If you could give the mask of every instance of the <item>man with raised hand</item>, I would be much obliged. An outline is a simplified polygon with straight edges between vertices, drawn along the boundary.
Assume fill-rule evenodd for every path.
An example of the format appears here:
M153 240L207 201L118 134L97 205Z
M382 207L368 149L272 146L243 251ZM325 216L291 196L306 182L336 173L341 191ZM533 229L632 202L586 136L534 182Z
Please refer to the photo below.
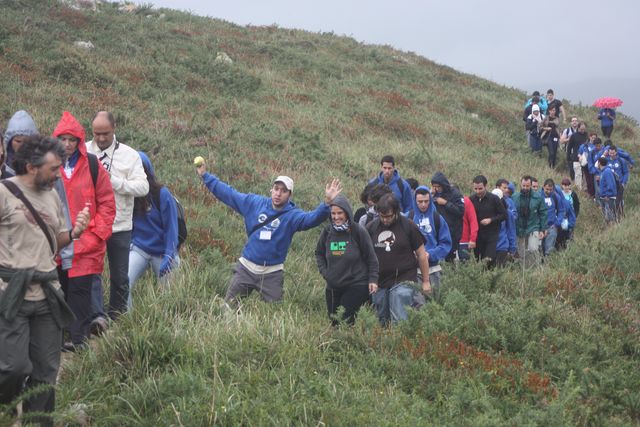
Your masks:
M260 293L263 300L267 302L279 301L283 298L284 263L295 232L307 230L319 225L328 218L330 211L330 203L343 190L339 179L334 179L326 185L324 202L320 203L313 211L306 212L296 206L291 200L294 184L293 180L287 176L278 176L272 184L270 197L253 194L241 193L222 181L215 175L207 172L205 162L196 163L197 172L210 192L222 202L243 216L248 238L238 262L234 268L234 272L225 297L225 302L237 305L240 299L248 296L254 290Z
M56 255L59 250L80 237L90 221L89 209L85 207L79 211L72 227L68 227L63 213L61 201L55 191L51 191L60 177L60 168L66 156L64 148L57 140L34 135L26 138L15 154L14 161L16 176L5 180L0 185L0 405L9 405L20 394L25 378L27 389L47 384L38 391L34 390L23 402L23 412L51 413L55 408L55 386L60 360L62 330L73 320L73 314L67 305L59 283L56 265ZM40 425L53 425L53 420L45 414L28 419Z
M112 228L113 233L107 241L107 254L109 262L110 282L110 296L108 308L108 314L111 319L115 319L120 314L126 312L129 290L128 271L132 224L132 216L135 197L145 196L149 190L147 178L138 152L132 148L118 141L115 134L115 119L111 112L101 111L96 114L92 123L93 139L85 144L88 152L96 155L104 168L109 174L115 197L116 213ZM97 276L93 283L91 296L94 316L91 326L92 333L102 333L107 328L107 319L103 309L101 277Z

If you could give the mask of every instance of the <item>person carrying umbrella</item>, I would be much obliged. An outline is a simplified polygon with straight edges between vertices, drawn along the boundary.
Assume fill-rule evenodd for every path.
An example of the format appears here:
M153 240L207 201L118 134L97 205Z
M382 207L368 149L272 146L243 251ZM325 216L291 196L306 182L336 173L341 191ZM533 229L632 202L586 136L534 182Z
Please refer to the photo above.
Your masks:
M605 138L609 139L613 131L614 123L616 116L615 108L619 107L624 102L617 98L600 98L595 101L593 105L599 108L597 119L600 120L602 133Z

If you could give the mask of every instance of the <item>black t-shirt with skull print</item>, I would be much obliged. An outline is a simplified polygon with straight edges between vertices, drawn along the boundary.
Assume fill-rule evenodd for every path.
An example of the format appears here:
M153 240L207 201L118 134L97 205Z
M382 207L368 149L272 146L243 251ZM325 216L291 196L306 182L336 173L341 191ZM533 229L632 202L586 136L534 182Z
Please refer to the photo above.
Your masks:
M386 226L378 219L369 224L367 228L372 240L375 252L379 262L379 288L389 288L401 282L416 282L418 265L415 252L424 242L422 235L415 224L400 214L398 218L391 226ZM402 222L406 222L403 226Z

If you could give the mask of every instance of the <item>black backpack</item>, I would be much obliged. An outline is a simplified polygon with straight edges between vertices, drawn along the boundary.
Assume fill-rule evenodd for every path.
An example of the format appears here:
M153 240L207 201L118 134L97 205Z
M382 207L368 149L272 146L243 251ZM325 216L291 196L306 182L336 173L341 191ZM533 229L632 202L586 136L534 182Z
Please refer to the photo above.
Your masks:
M179 201L175 196L172 196L176 204L177 209L178 213L177 219L178 223L178 244L177 248L179 249L186 240L188 235L185 217L185 212L183 207Z

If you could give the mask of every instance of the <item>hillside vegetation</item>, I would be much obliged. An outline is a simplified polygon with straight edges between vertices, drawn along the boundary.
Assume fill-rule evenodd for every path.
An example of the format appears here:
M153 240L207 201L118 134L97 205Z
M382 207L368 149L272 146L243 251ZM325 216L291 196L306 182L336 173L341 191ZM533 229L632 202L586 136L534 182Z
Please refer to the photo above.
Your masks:
M115 112L119 140L151 154L158 175L185 205L189 231L182 270L170 290L160 291L148 277L135 288L136 308L91 347L66 362L58 388L57 417L73 424L78 411L85 411L95 425L632 425L640 423L640 326L638 177L634 170L626 194L628 215L622 224L605 230L601 215L585 196L574 245L538 269L526 272L517 267L487 272L474 263L453 270L446 265L441 301L426 306L397 328L381 330L373 313L365 309L354 327L330 328L325 312L324 285L312 257L319 229L296 235L286 263L284 303L268 306L251 296L238 316L221 311L221 298L245 240L241 217L217 201L201 186L190 160L203 154L213 172L242 191L266 194L275 175L288 174L296 181L295 203L308 210L320 200L329 177L340 177L353 205L367 180L378 172L380 156L392 153L403 176L426 182L440 169L468 195L473 176L482 172L493 182L502 176L515 181L524 173L558 180L566 170L549 171L546 159L532 157L525 142L521 110L526 94L388 47L365 45L350 38L272 27L245 27L179 12L145 7L125 12L109 2L87 10L51 0L3 0L0 5L0 124L20 108L31 112L43 133L50 133L64 110L70 110L89 129L94 112L103 108ZM614 142L637 156L637 123L622 116L615 125ZM596 110L565 104L568 112L586 120L589 129L597 128ZM73 45L77 41L90 41L95 47L89 51ZM215 60L222 51L234 62Z

